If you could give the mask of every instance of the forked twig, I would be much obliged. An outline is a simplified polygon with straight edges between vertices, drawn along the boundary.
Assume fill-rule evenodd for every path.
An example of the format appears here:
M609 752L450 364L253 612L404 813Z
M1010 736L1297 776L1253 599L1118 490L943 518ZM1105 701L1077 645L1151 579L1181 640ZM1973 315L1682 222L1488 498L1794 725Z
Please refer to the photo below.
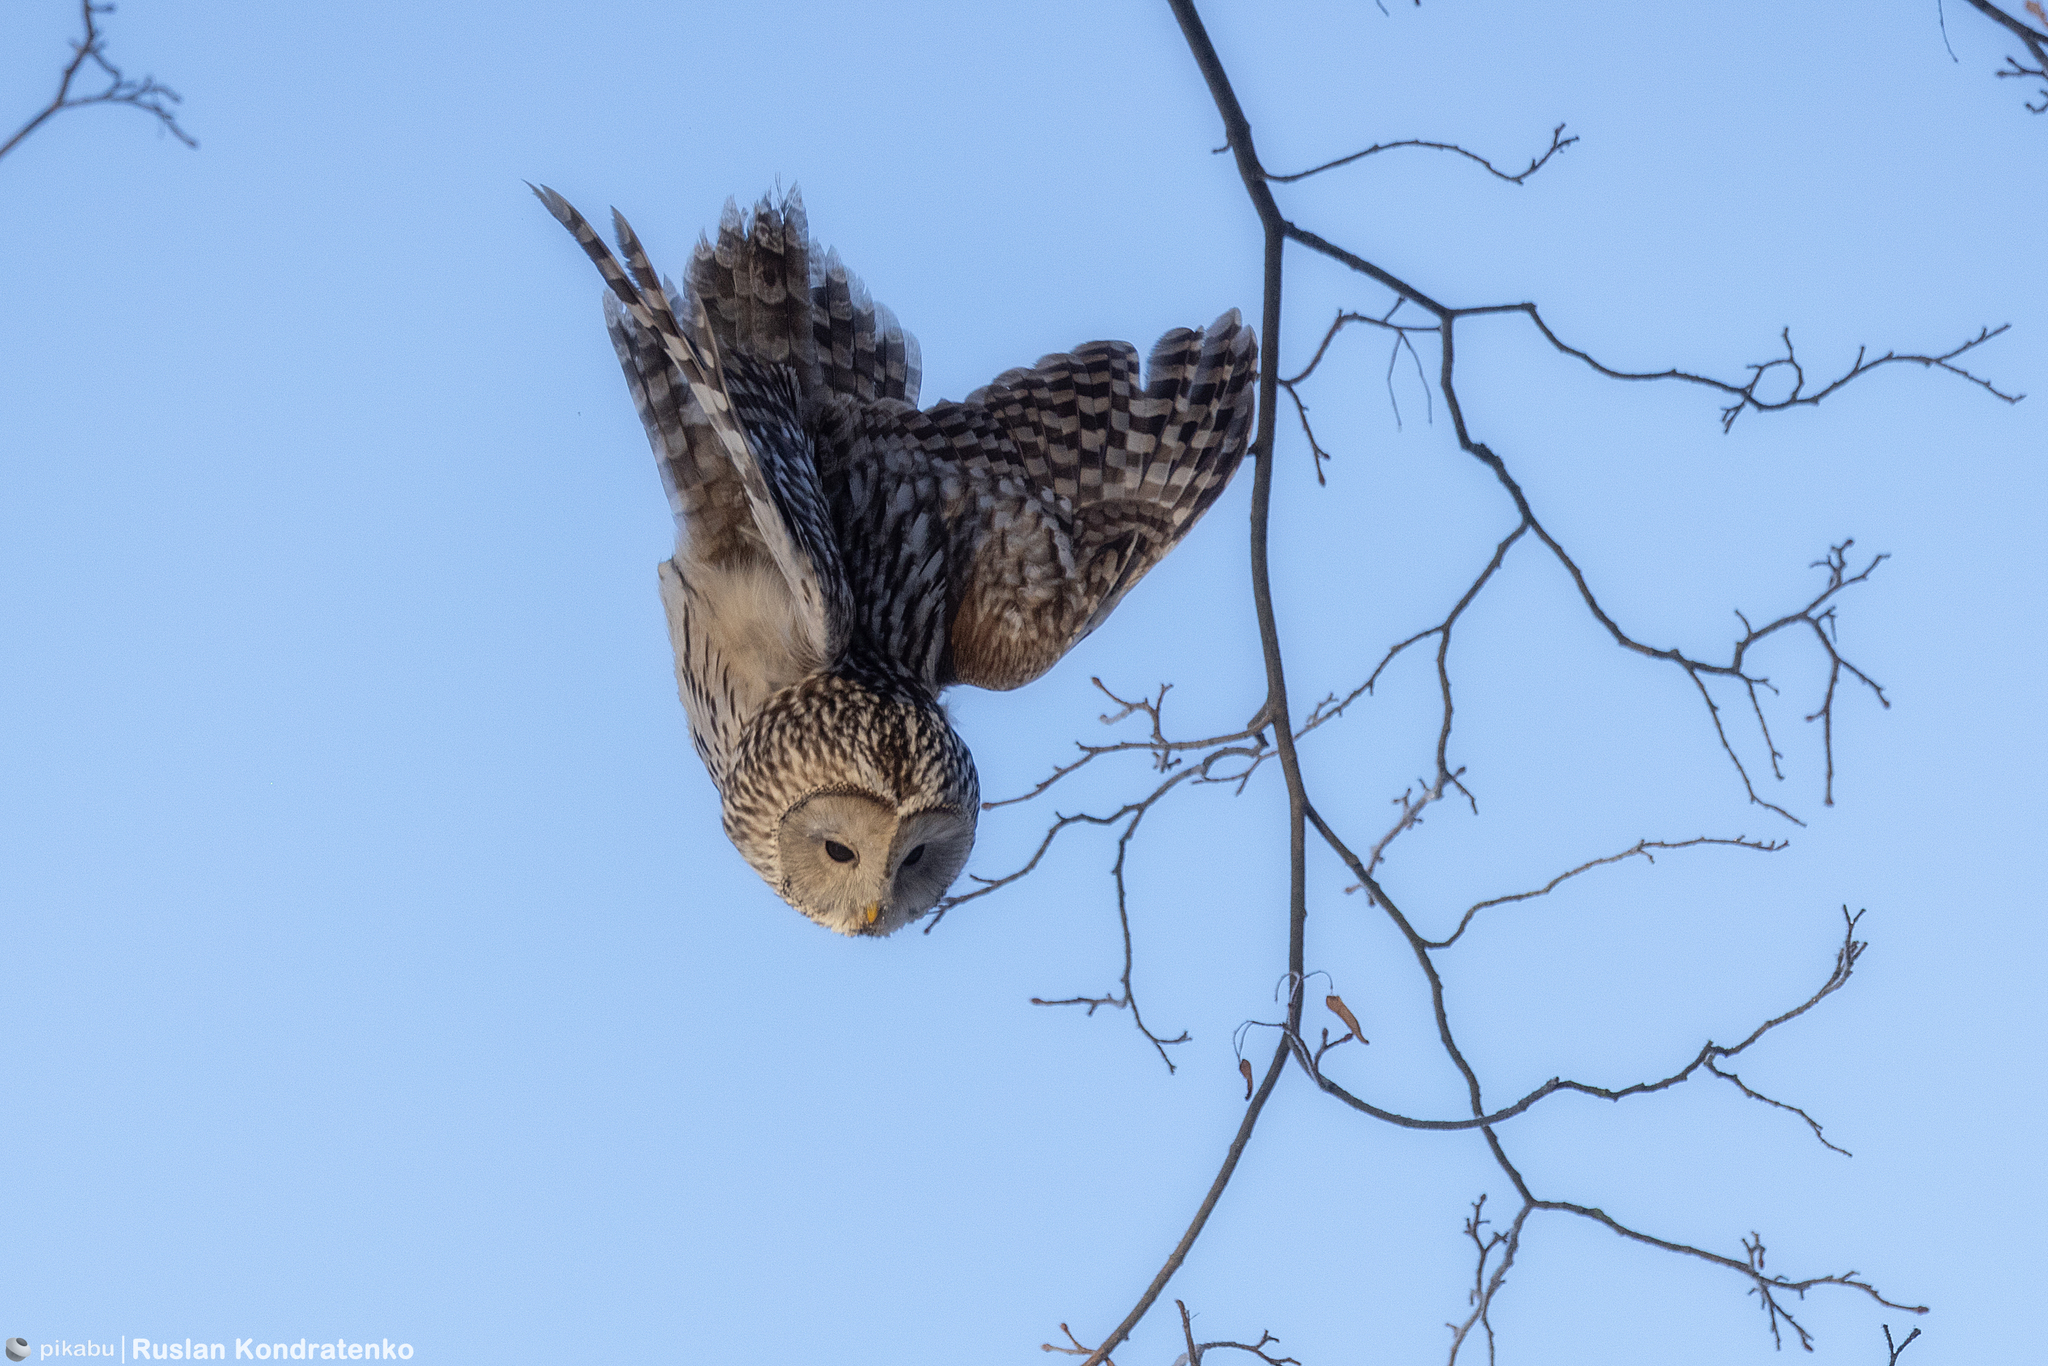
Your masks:
M180 125L171 106L183 102L180 94L149 76L138 80L127 77L105 57L105 37L98 29L97 16L114 13L115 4L81 0L83 36L72 43L73 58L62 70L57 90L50 102L0 145L0 157L4 157L47 121L63 111L99 104L126 105L156 116L161 126L189 148L199 145ZM104 88L88 95L72 95L73 84L88 61L108 80Z

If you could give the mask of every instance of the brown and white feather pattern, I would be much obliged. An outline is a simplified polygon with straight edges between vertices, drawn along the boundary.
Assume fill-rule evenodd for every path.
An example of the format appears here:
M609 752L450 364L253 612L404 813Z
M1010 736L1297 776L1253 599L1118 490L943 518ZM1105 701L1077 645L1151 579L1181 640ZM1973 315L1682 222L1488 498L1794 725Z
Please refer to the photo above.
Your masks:
M794 901L776 853L777 822L819 792L860 792L905 811L957 809L970 824L979 801L971 757L936 701L957 682L1007 690L1039 676L1099 624L1220 495L1246 450L1256 366L1255 337L1232 310L1205 330L1175 329L1157 343L1144 376L1130 344L1096 341L1007 373L961 400L918 411L918 345L833 254L812 243L800 198L762 201L747 215L728 202L716 235L695 247L679 293L659 280L633 232L615 215L624 266L559 194L536 191L595 263L608 284L607 324L677 517L678 551L661 573L680 685L695 742L724 798L726 830L762 875Z

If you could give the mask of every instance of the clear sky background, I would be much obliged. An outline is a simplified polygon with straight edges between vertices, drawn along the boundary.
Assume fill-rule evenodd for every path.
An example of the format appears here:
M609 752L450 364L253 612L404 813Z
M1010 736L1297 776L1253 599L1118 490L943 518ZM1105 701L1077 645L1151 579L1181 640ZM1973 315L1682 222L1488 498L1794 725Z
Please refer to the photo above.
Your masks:
M1079 834L1026 883L884 943L831 937L774 899L726 842L675 696L654 576L672 533L600 316L598 278L520 182L550 182L593 215L616 203L671 271L727 198L800 183L814 226L922 339L929 400L1087 338L1136 340L1259 302L1256 224L1166 5L130 4L109 20L113 58L184 91L190 153L131 110L67 113L0 165L0 1172L0 1336L394 1339L427 1360L1037 1362L1063 1320L1092 1342L1123 1316L1195 1209L1243 1109L1232 1030L1266 1018L1285 959L1284 801L1278 771L1173 797L1132 850L1139 998L1156 1029L1191 1032L1171 1076L1124 1016L1028 1004L1113 988L1121 962L1105 835ZM1887 348L1940 350L2009 320L1975 366L2029 400L2012 408L1955 379L1893 366L1813 409L1719 426L1705 391L1599 381L1509 319L1464 330L1467 410L1622 621L1648 641L1723 652L1737 625L1803 604L1830 542L1894 557L1841 605L1844 650L1889 688L1889 713L1853 688L1839 700L1836 807L1822 806L1815 652L1790 639L1763 653L1797 827L1746 803L1684 678L1608 646L1540 553L1520 546L1459 637L1455 748L1482 814L1445 807L1395 846L1384 878L1425 928L1640 838L1790 837L1784 853L1694 852L1593 874L1547 900L1490 913L1444 963L1463 1040L1495 1099L1561 1074L1612 1086L1664 1073L1802 999L1826 976L1847 902L1872 945L1849 988L1745 1057L1744 1078L1815 1113L1853 1160L1718 1082L1615 1105L1559 1096L1501 1131L1537 1191L1728 1253L1760 1229L1775 1272L1860 1271L1895 1299L1934 1305L1911 1366L2020 1360L2039 1349L2032 1184L2041 1154L2042 453L2048 450L2048 124L1990 72L2010 47L1965 6L1949 5L1950 62L1933 6L1431 4L1211 3L1209 26L1275 170L1407 136L1453 140L1519 166L1562 120L1583 140L1519 189L1442 154L1397 151L1281 193L1288 214L1454 303L1538 301L1563 334L1618 366L1741 375L1790 326L1814 375ZM1469 1285L1468 1202L1511 1197L1476 1136L1392 1132L1287 1076L1198 1251L1120 1362L1168 1366L1182 1296L1208 1339L1275 1334L1305 1364L1439 1361ZM1438 620L1510 524L1509 506L1398 366L1394 423L1379 339L1347 335L1310 393L1334 462L1321 489L1287 411L1274 502L1275 575L1297 706L1357 685L1391 642ZM1169 680L1179 734L1235 728L1262 696L1245 552L1248 476L1100 633L1028 690L951 698L991 797L1020 792L1099 728L1091 674L1130 696ZM1771 1343L1741 1280L1555 1215L1537 1218L1495 1314L1505 1362L1764 1361ZM1360 1012L1373 1045L1331 1058L1347 1087L1416 1115L1462 1113L1408 956L1322 853L1310 863L1311 959ZM1433 677L1418 656L1306 752L1317 800L1362 845L1431 760ZM47 99L76 15L56 0L0 8L0 124ZM1297 253L1284 340L1295 369L1338 307L1385 308L1381 292ZM1826 1362L1879 1363L1889 1310L1825 1291L1798 1305ZM1051 811L989 812L973 869L1012 868ZM1139 759L1059 793L1058 810L1112 809L1153 781Z

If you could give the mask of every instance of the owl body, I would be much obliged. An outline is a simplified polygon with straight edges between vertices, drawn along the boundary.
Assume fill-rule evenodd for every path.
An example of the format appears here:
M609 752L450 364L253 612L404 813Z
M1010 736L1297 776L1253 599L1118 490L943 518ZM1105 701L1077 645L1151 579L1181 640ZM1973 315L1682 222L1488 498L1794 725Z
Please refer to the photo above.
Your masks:
M1205 330L1178 329L1160 340L1144 380L1129 344L1097 341L1003 375L965 400L917 409L917 345L836 260L811 245L799 198L760 202L747 218L729 203L715 243L700 240L679 293L656 276L632 231L615 214L624 267L580 215L553 191L536 191L605 275L607 324L660 468L679 530L675 555L660 567L660 585L693 743L721 796L726 834L779 895L819 923L846 934L887 934L927 912L959 874L973 845L980 793L971 755L938 701L948 686L1012 689L1038 676L1096 627L1219 495L1244 453L1256 360L1254 339L1232 311Z

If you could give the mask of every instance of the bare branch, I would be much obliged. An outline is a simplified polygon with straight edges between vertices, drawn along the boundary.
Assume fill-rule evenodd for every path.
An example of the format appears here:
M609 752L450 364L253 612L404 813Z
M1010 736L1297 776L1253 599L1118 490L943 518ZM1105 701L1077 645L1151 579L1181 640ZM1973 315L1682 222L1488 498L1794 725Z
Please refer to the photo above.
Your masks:
M1271 1366L1301 1366L1294 1357L1276 1357L1262 1349L1269 1344L1277 1344L1279 1339L1263 1332L1258 1344L1246 1344L1233 1341L1216 1341L1198 1345L1202 1354L1212 1350L1223 1349L1234 1350L1249 1353Z
M1437 667L1443 710L1436 751L1438 775L1430 785L1439 788L1455 776L1448 769L1447 751L1454 715L1448 664L1448 651L1451 633L1458 620L1500 568L1509 550L1533 524L1527 518L1499 542L1492 557L1441 621L1392 645L1365 681L1340 701L1333 694L1323 699L1311 711L1298 734L1297 738L1342 715L1357 698L1373 691L1385 669L1407 648L1433 636L1439 637Z
M1507 1231L1488 1231L1479 1201L1466 1228L1478 1255L1467 1322L1453 1328L1452 1358L1481 1326L1493 1340L1488 1307L1505 1280L1529 1213L1545 1208L1597 1219L1622 1236L1743 1271L1765 1306L1774 1335L1789 1325L1805 1343L1809 1336L1786 1309L1786 1297L1827 1283L1857 1288L1889 1305L1853 1272L1798 1281L1764 1272L1762 1241L1745 1242L1745 1262L1641 1233L1589 1206L1538 1198L1510 1159L1495 1129L1550 1094L1568 1090L1612 1101L1668 1089L1705 1070L1754 1100L1800 1116L1822 1144L1834 1148L1807 1112L1757 1091L1723 1065L1845 984L1862 949L1850 915L1833 970L1813 995L1728 1047L1707 1040L1689 1063L1667 1077L1613 1089L1554 1078L1512 1105L1488 1111L1479 1078L1454 1035L1433 951L1451 946L1486 907L1535 898L1594 868L1659 851L1713 844L1770 852L1782 845L1748 838L1648 841L1568 870L1543 886L1472 906L1446 941L1426 941L1374 877L1389 844L1453 790L1472 801L1447 753L1456 715L1449 651L1456 622L1524 535L1533 535L1569 572L1587 610L1621 648L1680 668L1700 693L1719 740L1753 802L1792 818L1759 795L1726 729L1710 683L1725 678L1741 686L1776 778L1784 773L1761 695L1772 683L1747 664L1751 647L1789 627L1822 641L1831 672L1820 710L1832 792L1832 722L1836 685L1845 669L1884 700L1881 687L1838 652L1835 597L1871 576L1882 555L1852 573L1842 542L1822 562L1829 580L1802 608L1755 627L1747 617L1725 663L1649 645L1608 616L1576 562L1540 522L1506 464L1469 431L1455 383L1455 324L1463 317L1523 311L1556 347L1616 379L1674 378L1713 387L1731 401L1723 410L1724 429L1743 410L1772 411L1817 403L1865 373L1899 361L1947 371L2010 403L2019 400L1957 362L2005 329L1988 329L1944 354L1859 356L1843 375L1811 383L1786 331L1782 356L1751 366L1740 385L1678 371L1636 375L1607 367L1556 339L1531 303L1457 309L1282 216L1252 140L1251 129L1191 0L1168 0L1223 123L1244 189L1260 221L1265 250L1260 387L1250 534L1253 589L1268 695L1243 733L1190 743L1168 740L1160 716L1167 690L1132 702L1102 689L1120 708L1110 723L1144 712L1152 726L1147 739L1088 747L1029 794L1034 797L1102 754L1145 751L1163 777L1148 796L1105 816L1058 816L1027 865L956 900L982 895L1029 872L1070 823L1121 824L1114 878L1126 938L1122 991L1058 1003L1130 1009L1131 947L1124 871L1128 846L1147 809L1184 781L1246 781L1269 757L1279 759L1289 792L1289 937L1285 1019L1263 1024L1282 1035L1260 1084L1251 1088L1251 1066L1240 1057L1249 1090L1246 1116L1200 1208L1170 1255L1120 1324L1093 1349L1068 1334L1072 1354L1105 1361L1154 1304L1202 1232L1291 1053L1319 1088L1372 1116L1406 1127L1478 1131L1522 1202ZM1291 722L1267 559L1277 395L1286 387L1318 471L1327 457L1299 388L1316 371L1340 330L1356 322L1391 333L1390 364L1405 345L1420 366L1413 333L1436 330L1442 350L1437 380L1462 449L1492 469L1518 514L1488 563L1441 621L1392 647L1363 685L1341 701L1332 693L1295 728ZM1426 1120L1392 1114L1350 1095L1319 1072L1324 1055L1359 1036L1357 1019L1343 1012L1351 1032L1311 1049L1303 1032L1306 832L1312 825L1406 940L1427 986L1441 1046L1467 1084L1470 1119ZM1361 858L1314 809L1300 771L1296 742L1345 711L1407 649L1433 636L1441 701L1434 774L1402 795L1397 821ZM1392 291L1397 302L1380 316L1339 311L1307 365L1288 381L1278 371L1284 249L1289 241L1330 257ZM1183 1304L1184 1361L1193 1366L1213 1344L1199 1344ZM1405 302L1434 316L1433 329L1394 321ZM1560 128L1532 171L1569 143ZM1228 756L1244 760L1226 775L1211 775L1211 767ZM1268 1360L1265 1337L1248 1349Z
M1041 1006L1084 1005L1091 1018L1097 1008L1104 1006L1129 1010L1136 1027L1153 1046L1171 1073L1177 1070L1166 1050L1168 1046L1187 1042L1190 1037L1186 1031L1171 1039L1155 1034L1144 1022L1132 988L1133 946L1127 902L1126 861L1130 843L1147 811L1185 776L1198 776L1204 765L1185 771L1160 786L1150 798L1133 810L1118 840L1117 855L1112 869L1124 954L1121 997L1113 994L1098 998L1082 997L1049 1000L1033 997L1030 1003Z
M1180 1314L1186 1351L1174 1361L1173 1366L1199 1366L1208 1351L1221 1349L1241 1351L1256 1356L1268 1366L1302 1366L1294 1357L1276 1357L1263 1350L1268 1344L1276 1344L1280 1340L1264 1331L1256 1344L1245 1344L1232 1341L1216 1341L1197 1344L1192 1331L1192 1317L1183 1301L1176 1300L1175 1304Z
M1071 1346L1061 1346L1050 1343L1041 1343L1041 1350L1050 1353L1089 1357L1090 1363L1100 1362L1107 1366L1114 1366L1113 1360L1107 1357L1106 1352L1101 1353L1082 1344L1066 1323L1059 1323L1060 1330L1067 1338Z
M1478 902L1466 910L1452 933L1441 941L1423 941L1430 949L1445 949L1456 943L1480 911L1545 896L1566 881L1597 868L1639 857L1654 865L1656 856L1650 851L1670 851L1705 846L1716 846L1747 849L1765 853L1775 853L1789 846L1783 841L1757 841L1741 835L1733 838L1700 836L1676 842L1644 839L1617 853L1589 860L1559 874L1540 887ZM1358 889L1348 886L1347 892Z
M1605 1226L1622 1237L1674 1253L1693 1257L1743 1274L1752 1281L1751 1293L1758 1294L1775 1342L1782 1346L1779 1324L1781 1320L1796 1332L1801 1347L1811 1351L1812 1336L1777 1299L1779 1293L1790 1292L1803 1298L1807 1291L1822 1286L1837 1286L1861 1291L1883 1306L1919 1314L1928 1312L1927 1307L1902 1304L1887 1299L1855 1271L1798 1279L1764 1275L1764 1247L1755 1233L1743 1245L1748 1256L1742 1261L1690 1245L1662 1239L1625 1226L1601 1210L1560 1201L1533 1200L1530 1207L1574 1214Z
M1732 1072L1724 1071L1716 1064L1744 1052L1772 1030L1799 1017L1846 984L1866 944L1852 937L1861 912L1851 917L1844 906L1845 934L1830 975L1816 991L1795 1007L1757 1026L1743 1041L1730 1047L1707 1042L1683 1068L1660 1079L1609 1088L1554 1077L1506 1107L1463 1120L1421 1119L1389 1111L1361 1099L1320 1073L1320 1058L1329 1045L1311 1055L1298 1037L1291 1041L1297 1060L1319 1089L1362 1113L1398 1127L1421 1130L1452 1131L1488 1128L1514 1118L1550 1095L1569 1092L1615 1102L1631 1097L1651 1094L1678 1086L1702 1070L1731 1083L1748 1098L1799 1116L1822 1145L1847 1157L1852 1154L1826 1139L1822 1126L1804 1110L1753 1090Z
M81 0L82 37L72 43L73 57L63 69L57 90L50 102L0 145L0 157L4 157L39 127L64 110L102 104L131 106L157 117L161 127L192 149L199 144L179 126L173 106L182 102L181 95L149 76L138 80L128 78L105 57L106 38L97 28L97 16L114 13L115 4ZM74 95L71 90L82 68L90 61L108 81L105 87L91 94Z
M1478 1249L1473 1288L1467 1298L1473 1309L1462 1323L1445 1325L1454 1332L1448 1359L1452 1364L1475 1325L1485 1329L1489 1364L1495 1360L1495 1338L1489 1315L1491 1304L1504 1282L1519 1247L1520 1235L1531 1209L1526 1203L1520 1208L1504 1233L1481 1234L1489 1221L1481 1217L1487 1196L1483 1193L1474 1203L1463 1230ZM1496 1249L1501 1252L1500 1259L1489 1268L1489 1260Z
M1609 378L1628 380L1674 379L1704 385L1735 397L1737 401L1722 411L1724 432L1742 410L1775 411L1817 404L1858 377L1891 363L1912 363L1954 374L2011 404L2020 401L2025 395L2005 393L1988 380L1952 363L1956 358L2001 335L2011 326L1981 327L1978 335L1940 355L1888 353L1872 361L1862 349L1849 371L1810 394L1786 328L1781 334L1786 356L1750 366L1751 380L1742 386L1673 369L1656 372L1629 372L1612 369L1557 337L1531 302L1456 308L1442 304L1413 285L1308 230L1281 219L1279 229L1286 238L1350 267L1439 318L1444 341L1443 382L1463 448L1477 454L1448 383L1451 371L1450 325L1459 318L1517 312L1527 314L1557 350L1575 357ZM1763 374L1782 367L1791 369L1797 378L1793 392L1781 400L1759 400L1754 394Z
M982 803L984 811L1027 802L1039 796L1065 778L1100 757L1141 751L1153 755L1155 771L1166 772L1182 762L1176 755L1189 751L1236 744L1249 739L1255 742L1254 754L1264 747L1261 725L1228 734L1184 741L1170 740L1163 734L1163 701L1173 685L1162 684L1157 698L1127 700L1114 693L1097 677L1090 682L1121 709L1113 715L1105 714L1098 718L1103 725L1114 725L1134 714L1144 713L1151 723L1151 736L1145 740L1096 745L1075 742L1083 757L1072 763L1054 768L1054 773L1027 792L1014 797Z
M1787 327L1780 330L1784 356L1746 366L1751 377L1741 385L1672 368L1655 372L1636 372L1614 369L1557 336L1532 302L1454 310L1455 316L1464 317L1517 312L1526 314L1555 349L1580 361L1608 378L1630 381L1675 380L1711 388L1734 399L1720 411L1723 430L1728 431L1742 411L1773 412L1816 405L1856 379L1886 365L1911 363L1955 375L2008 403L2019 403L2026 395L2006 393L1989 380L1953 363L1956 359L2008 331L2010 324L1980 328L1979 334L1939 355L1886 353L1872 360L1861 347L1854 363L1838 377L1811 391ZM1777 400L1758 398L1757 391L1765 376L1781 369L1791 372L1794 382L1790 392Z
M1447 788L1455 784L1463 772L1462 768L1455 773L1441 773L1435 783L1421 783L1419 796L1415 787L1406 788L1393 802L1401 807L1400 815L1393 824L1367 851L1366 868L1371 871L1384 859L1385 851L1395 838L1422 823L1422 813L1430 805L1443 799ZM1347 895L1364 888L1362 882L1342 889ZM1368 905L1373 900L1368 892Z
M1756 628L1738 613L1746 630L1733 644L1727 663L1696 659L1677 649L1652 647L1630 635L1605 611L1577 563L1537 520L1504 464L1483 446L1474 446L1516 500L1524 520L1500 542L1490 560L1443 621L1415 633L1391 646L1365 681L1340 700L1333 693L1316 704L1295 736L1296 740L1345 712L1357 699L1375 689L1383 673L1401 653L1431 636L1439 637L1436 659L1442 706L1437 746L1437 775L1425 786L1438 790L1456 777L1449 766L1448 749L1455 716L1449 660L1450 634L1458 618L1492 578L1517 540L1532 530L1569 573L1591 615L1623 649L1679 666L1700 694L1719 743L1740 778L1750 801L1800 825L1804 822L1760 795L1721 720L1720 707L1704 683L1707 676L1731 678L1743 683L1778 777L1777 752L1754 689L1770 686L1768 679L1745 671L1750 648L1780 631L1804 623L1813 629L1830 661L1829 683L1820 708L1806 718L1822 720L1827 774L1826 803L1832 805L1835 682L1845 669L1869 687L1884 707L1889 707L1881 686L1840 655L1833 638L1834 598L1848 588L1864 583L1888 556L1879 554L1852 575L1845 558L1854 538L1830 548L1825 558L1810 566L1828 570L1828 583L1803 607Z
M1294 183L1379 153L1402 148L1420 148L1450 152L1470 159L1498 178L1516 185L1522 184L1553 157L1580 139L1576 136L1563 137L1564 122L1553 129L1549 147L1518 173L1511 174L1498 168L1490 161L1458 145L1417 139L1408 139L1372 146L1301 172L1284 175L1263 173L1265 181L1276 184Z
M969 892L941 899L924 933L930 933L953 907L981 898L1022 879L1035 869L1061 833L1075 825L1111 826L1128 819L1140 817L1178 785L1187 781L1213 781L1209 771L1215 763L1234 758L1257 759L1263 754L1260 748L1239 746L1218 748L1194 764L1181 768L1144 798L1104 815L1085 813L1057 815L1028 861L1009 874L992 878L970 873L969 877L982 885ZM1039 792L1065 774L1061 772L1040 786ZM1146 744L1109 749L1151 748ZM1233 775L1224 781L1237 781L1237 775Z
M1327 485L1323 469L1323 462L1333 458L1332 453L1320 447L1308 418L1308 410L1295 385L1285 382L1282 386L1294 403L1304 435L1310 446L1318 485Z
M1338 856L1347 863L1408 941L1429 985L1440 1038L1448 1058L1466 1079L1475 1120L1445 1123L1480 1128L1496 1161L1530 1209L1559 1209L1593 1218L1629 1238L1748 1272L1768 1314L1775 1339L1781 1319L1799 1333L1804 1346L1811 1338L1774 1296L1785 1289L1800 1294L1821 1284L1832 1284L1861 1289L1885 1305L1925 1313L1925 1307L1896 1305L1851 1273L1793 1281L1762 1275L1760 1241L1752 1252L1753 1266L1626 1228L1596 1209L1537 1198L1507 1156L1492 1126L1554 1090L1572 1089L1614 1100L1672 1086L1718 1057L1731 1056L1748 1048L1766 1033L1799 1016L1845 984L1865 945L1853 938L1857 920L1844 906L1845 937L1828 980L1806 1001L1761 1025L1731 1049L1708 1043L1690 1066L1664 1080L1608 1091L1567 1082L1550 1083L1504 1112L1485 1113L1479 1079L1454 1040L1445 1006L1441 979L1430 959L1426 943L1357 857L1311 807L1307 817ZM1376 1117L1399 1124L1404 1118L1371 1107L1312 1072L1321 1089ZM1827 1147L1819 1125L1802 1111L1797 1111ZM1289 1041L1292 1049L1303 1053L1298 1037ZM1742 1085L1745 1095L1769 1101ZM1415 1127L1436 1127L1440 1122L1426 1122ZM1771 1100L1778 1108L1797 1109Z
M2048 32L2039 32L1986 0L1966 0L1971 6L2019 40L2037 64L2029 68L2010 55L2005 58L2006 67L1993 73L2000 78L2040 79L2044 81L2039 104L2029 102L2024 105L2033 114L2048 113ZM2048 9L2044 9L2039 0L2033 0L2025 8L2048 29Z
M1231 1178L1288 1057L1288 1045L1283 1041L1276 1049L1264 1077L1249 1103L1223 1162L1204 1199L1176 1247L1128 1315L1083 1366L1107 1366L1108 1352L1125 1340L1179 1268L1201 1232Z
M1588 611L1621 648L1675 665L1684 672L1700 694L1721 747L1740 778L1750 801L1800 825L1805 824L1784 808L1761 797L1722 723L1720 708L1705 684L1706 677L1732 678L1751 688L1769 680L1746 672L1746 657L1751 647L1779 631L1802 621L1815 625L1834 619L1830 601L1845 589L1863 583L1888 556L1879 554L1855 575L1847 572L1846 552L1854 543L1853 538L1830 548L1826 558L1812 565L1829 570L1828 584L1802 608L1758 628L1748 627L1732 648L1728 663L1717 663L1693 658L1676 648L1655 648L1631 636L1602 608L1581 568L1567 551L1535 518L1520 488L1497 455L1480 443L1470 443L1469 450L1491 468L1522 511L1527 525L1570 574ZM1829 774L1833 769L1833 674L1819 716L1827 719L1824 736ZM1449 373L1449 333L1447 327L1445 387L1461 429ZM1844 661L1864 681L1884 700L1881 688ZM1830 778L1826 797L1831 805L1832 785ZM1832 643L1827 646L1832 661L1836 657Z
M1168 0L1224 123L1242 180L1260 218L1264 242L1260 369L1250 536L1252 588L1267 679L1267 696L1257 716L1273 726L1289 796L1289 972L1300 982L1305 954L1306 898L1305 821L1308 805L1289 718L1284 667L1272 598L1268 552L1282 297L1283 222L1268 187L1259 179L1249 126L1192 0ZM1105 1359L1148 1311L1192 1247L1234 1171L1257 1118L1284 1068L1289 1045L1280 1043L1215 1180L1185 1234L1135 1305L1085 1366ZM1298 1032L1302 1003L1296 990L1288 1008L1290 1032Z
M2007 65L1993 73L1996 78L2048 78L2048 66L2027 67L2014 58L2008 55L2005 59ZM2040 103L2025 102L2023 106L2031 113L2037 114L2048 113L2048 85L2044 85L2040 95Z
M1746 407L1768 412L1817 403L1855 379L1887 364L1910 362L1956 374L2010 404L2025 396L2006 393L1953 361L2008 329L1980 329L1979 335L1938 356L1889 352L1873 361L1863 350L1845 374L1811 392L1786 329L1784 358L1751 366L1750 381L1739 386L1673 369L1654 373L1619 372L1561 341L1530 303L1456 309L1440 304L1410 284L1297 226L1282 222L1283 234L1359 271L1437 317L1442 356L1439 380L1462 448L1489 466L1514 502L1522 520L1479 582L1489 576L1507 545L1525 531L1533 531L1571 575L1590 613L1626 649L1675 664L1686 673L1705 705L1718 741L1753 803L1801 825L1796 815L1761 795L1729 736L1704 675L1734 678L1745 688L1777 776L1777 751L1754 689L1769 682L1744 672L1742 659L1749 646L1802 619L1816 626L1833 615L1822 607L1841 589L1866 580L1883 555L1852 576L1841 557L1853 540L1832 548L1822 566L1830 569L1830 584L1806 608L1758 629L1747 628L1726 665L1693 659L1678 650L1654 648L1630 636L1601 607L1578 564L1541 523L1502 458L1470 435L1456 391L1454 325L1459 318L1515 312L1526 314L1554 347L1617 379L1678 379L1714 387L1736 399L1722 410L1724 431ZM1418 633L1391 649L1381 668L1409 645L1440 632L1439 672L1445 694L1444 725L1439 739L1438 778L1448 772L1447 747L1451 724L1447 625ZM1830 641L1830 684L1817 718L1823 719L1828 778L1823 802L1832 805L1834 681L1847 666L1883 697L1877 685L1838 657ZM1795 376L1792 392L1778 399L1760 398L1756 391L1764 376L1783 366ZM1290 383L1289 390L1302 414L1320 480L1325 451L1308 429L1304 403ZM1378 669L1365 686L1329 710L1336 715L1377 679ZM1317 352L1316 363L1347 315L1341 314ZM1327 718L1321 705L1309 718L1313 724Z

